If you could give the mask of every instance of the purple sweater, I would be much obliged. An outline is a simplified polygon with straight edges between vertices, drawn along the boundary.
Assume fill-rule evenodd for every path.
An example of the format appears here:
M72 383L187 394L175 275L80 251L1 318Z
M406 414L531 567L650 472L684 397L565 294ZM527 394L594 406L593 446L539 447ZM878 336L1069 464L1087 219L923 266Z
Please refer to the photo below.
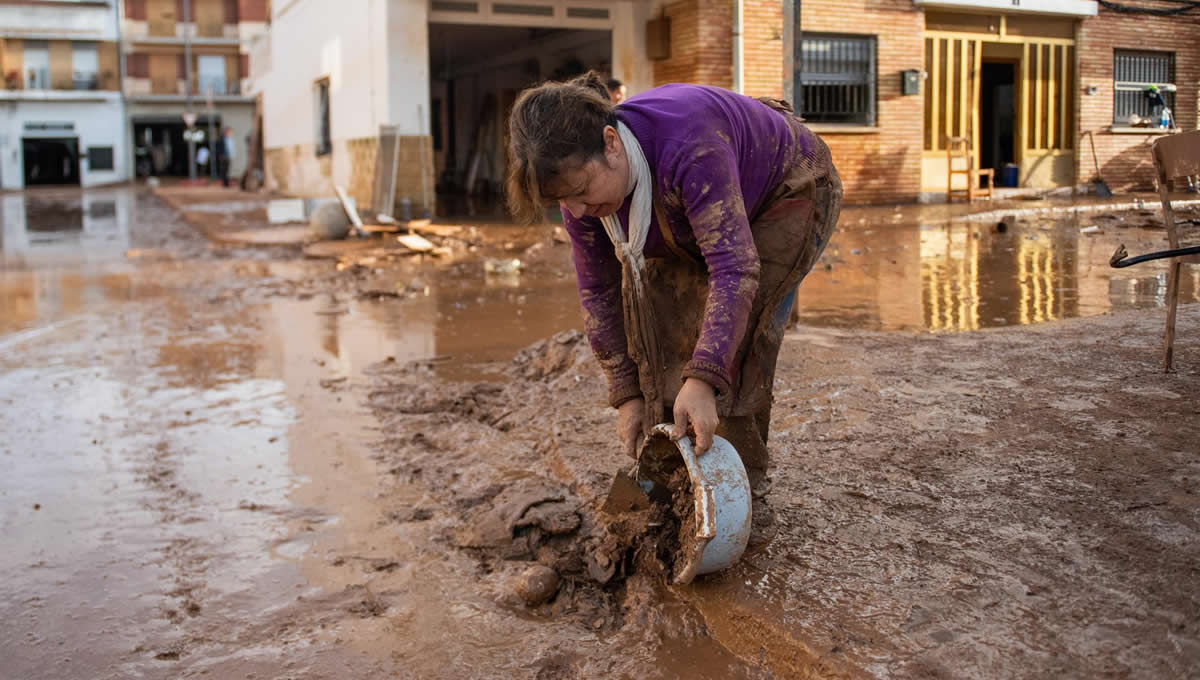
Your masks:
M700 336L683 377L699 377L720 392L728 392L735 380L733 361L746 331L759 277L759 260L749 222L794 164L820 168L832 167L826 145L804 127L798 139L783 115L758 101L720 88L672 83L632 97L616 109L640 143L656 185L651 194L659 200L675 245L706 264L709 274L708 298ZM615 406L640 394L636 364L628 357L621 297L621 273L614 249L597 217L576 219L563 209L564 225L572 240L574 261L588 339L609 380L610 402ZM656 210L643 253L649 258L678 258L663 239ZM629 196L618 213L628 229Z

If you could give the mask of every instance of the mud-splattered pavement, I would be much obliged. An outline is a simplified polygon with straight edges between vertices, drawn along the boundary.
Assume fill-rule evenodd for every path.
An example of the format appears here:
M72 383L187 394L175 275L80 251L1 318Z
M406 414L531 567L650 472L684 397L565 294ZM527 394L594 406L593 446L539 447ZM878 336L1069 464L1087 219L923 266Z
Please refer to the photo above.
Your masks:
M527 261L520 277L485 277L476 254L442 265L412 263L339 272L286 251L214 250L158 199L131 191L5 195L0 298L0 525L9 548L0 555L0 676L18 678L631 677L1189 677L1200 671L1200 487L1200 309L1182 306L1176 375L1156 373L1161 267L1114 273L1100 266L1120 240L1136 251L1154 248L1162 233L1132 225L1081 236L1079 223L1021 225L1000 234L989 223L930 223L873 209L856 212L806 286L806 325L789 337L782 354L772 443L776 466L767 508L773 520L738 567L679 589L592 560L610 521L595 510L620 460L596 367L572 329L579 318L564 247L499 237L493 248ZM535 561L556 567L562 578L552 601L529 608L515 594L514 578ZM1182 288L1190 302L1200 289L1194 270Z

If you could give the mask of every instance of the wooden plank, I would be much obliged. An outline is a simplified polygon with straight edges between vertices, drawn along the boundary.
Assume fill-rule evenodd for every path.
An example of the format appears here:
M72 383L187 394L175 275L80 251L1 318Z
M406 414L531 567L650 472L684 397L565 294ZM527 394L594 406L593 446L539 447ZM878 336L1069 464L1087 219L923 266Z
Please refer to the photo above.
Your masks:
M1018 156L1017 163L1022 160L1024 150L1030 148L1029 123L1030 77L1030 50L1028 46L1023 49L1022 68L1022 83L1017 89L1020 94L1020 116L1019 123L1016 127L1016 134L1018 138L1018 142L1016 151Z
M407 234L397 237L397 241L407 248L417 252L427 252L435 249L435 244L421 236L416 234Z
M1042 131L1044 123L1043 114L1043 84L1041 75L1043 70L1043 62L1042 45L1038 43L1031 43L1031 49L1036 55L1036 62L1034 66L1035 76L1032 84L1034 92L1033 140L1032 148L1040 150L1044 148Z
M953 136L953 125L951 117L953 113L952 103L953 89L953 41L949 39L945 41L946 49L946 56L944 68L945 71L943 99L945 126L945 137L949 137Z
M364 224L361 230L367 233L399 233L402 228L398 225L388 225Z
M967 39L959 40L958 68L959 86L958 109L959 127L957 136L965 137L970 144L971 138L967 126L969 93ZM968 167L973 167L971 156L975 149L971 147L968 151Z
M1060 122L1059 135L1060 143L1059 148L1064 149L1075 148L1070 133L1069 122L1073 117L1073 111L1069 97L1073 91L1069 79L1069 72L1072 67L1071 48L1063 45L1062 50L1063 57L1060 62L1060 94L1061 98L1060 105Z
M977 40L973 42L974 54L974 61L972 77L973 86L971 110L972 122L971 129L972 149L980 150L980 115L982 64L982 41Z
M943 38L932 38L932 53L930 73L930 80L927 86L931 88L931 104L929 112L932 138L932 150L936 151L942 148L941 141L942 137L940 129L939 104L940 86L939 82L940 74L940 48Z
M1057 46L1047 46L1048 57L1047 80L1046 84L1047 92L1046 139L1046 149L1059 148L1055 145L1059 140L1056 135L1059 126L1056 111L1057 92L1056 88L1057 62Z
M341 186L335 185L334 190L347 216L356 230L362 231L363 223L355 207L350 201L345 191Z

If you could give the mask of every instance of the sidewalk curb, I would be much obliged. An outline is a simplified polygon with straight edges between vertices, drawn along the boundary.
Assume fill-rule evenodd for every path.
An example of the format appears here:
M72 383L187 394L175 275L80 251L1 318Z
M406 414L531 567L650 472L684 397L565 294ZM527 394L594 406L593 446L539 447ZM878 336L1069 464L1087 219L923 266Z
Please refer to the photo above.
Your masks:
M994 210L966 215L963 220L974 222L983 222L996 221L1008 216L1025 217L1051 217L1106 212L1114 212L1139 209L1158 210L1157 204L1149 202L1123 202L1119 203L1090 204L1058 207L1060 206L1006 210ZM1171 201L1174 208L1190 207L1200 205L1200 199Z

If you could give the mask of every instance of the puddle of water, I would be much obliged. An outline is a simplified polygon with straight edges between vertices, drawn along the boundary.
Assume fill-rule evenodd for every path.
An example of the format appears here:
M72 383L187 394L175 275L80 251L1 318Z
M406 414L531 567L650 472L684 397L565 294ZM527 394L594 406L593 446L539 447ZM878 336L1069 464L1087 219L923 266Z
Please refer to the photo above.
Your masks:
M118 256L130 246L129 224L133 218L135 193L127 188L80 191L7 193L0 196L0 268L5 270L53 262L64 263L93 262Z
M1110 229L1095 235L1080 234L1077 221L1024 223L999 234L991 224L962 223L869 225L848 227L838 232L818 265L801 286L798 302L802 322L810 325L898 330L965 331L988 327L1030 324L1128 309L1162 306L1165 294L1166 262L1113 270L1107 263L1116 247L1123 242L1133 253L1163 248L1164 231L1135 228ZM1200 268L1184 267L1179 300L1186 303L1200 301Z

